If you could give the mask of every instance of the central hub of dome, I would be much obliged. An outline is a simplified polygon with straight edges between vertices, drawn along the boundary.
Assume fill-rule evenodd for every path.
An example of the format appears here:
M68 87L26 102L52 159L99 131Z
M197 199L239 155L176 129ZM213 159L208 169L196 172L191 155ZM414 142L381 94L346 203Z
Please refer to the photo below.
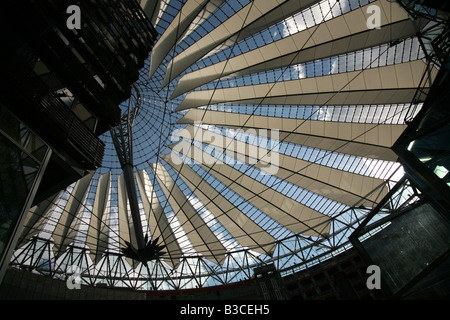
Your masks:
M141 91L141 106L133 126L133 150L134 164L137 168L147 163L153 163L157 161L158 155L167 152L167 146L170 139L172 124L177 120L172 111L171 103L166 103L164 99L152 92Z
M175 108L170 102L166 102L165 98L160 96L152 90L137 85L133 87L131 97L120 105L122 116L122 126L127 123L131 128L133 166L138 169L146 168L149 163L155 163L158 159L158 155L169 152L168 145L170 141L172 126L181 116L171 111ZM103 168L116 169L120 169L121 166L112 142L111 135L108 133L102 136L106 146L103 164Z

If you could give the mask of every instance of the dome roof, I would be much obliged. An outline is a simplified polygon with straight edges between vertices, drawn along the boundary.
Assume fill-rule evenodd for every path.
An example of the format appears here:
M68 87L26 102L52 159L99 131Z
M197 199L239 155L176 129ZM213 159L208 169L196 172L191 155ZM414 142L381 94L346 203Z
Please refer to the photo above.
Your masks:
M141 99L132 126L132 152L135 186L144 234L165 247L163 257L144 264L123 255L121 249L136 241L123 171L110 132L101 137L106 145L103 166L31 210L12 263L22 265L33 263L26 257L40 257L33 268L42 273L52 271L55 277L64 277L67 266L75 264L83 269L83 281L89 284L104 283L141 289L179 289L228 283L252 277L252 268L271 262L282 272L306 267L350 247L348 238L356 226L388 192L402 170L390 148L406 127L404 121L427 66L422 48L415 34L428 23L422 19L412 20L397 3L385 1L349 0L163 0L152 18L159 37L134 88ZM379 13L379 26L371 28L370 19ZM127 110L129 100L121 106Z

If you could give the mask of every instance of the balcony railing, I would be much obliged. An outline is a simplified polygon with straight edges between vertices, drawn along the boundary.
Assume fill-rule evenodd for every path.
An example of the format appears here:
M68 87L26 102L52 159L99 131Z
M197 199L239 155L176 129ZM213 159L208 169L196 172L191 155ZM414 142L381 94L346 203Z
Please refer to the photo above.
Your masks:
M17 59L17 63L15 66L15 71L11 76L11 82L8 84L16 95L21 101L15 105L19 107L15 111L20 113L26 119L32 120L32 126L37 133L45 135L45 137L51 145L59 150L63 150L79 161L86 169L95 169L101 166L104 152L105 145L66 105L50 88L46 86L42 79L36 74L24 63ZM22 105L25 101L28 105Z

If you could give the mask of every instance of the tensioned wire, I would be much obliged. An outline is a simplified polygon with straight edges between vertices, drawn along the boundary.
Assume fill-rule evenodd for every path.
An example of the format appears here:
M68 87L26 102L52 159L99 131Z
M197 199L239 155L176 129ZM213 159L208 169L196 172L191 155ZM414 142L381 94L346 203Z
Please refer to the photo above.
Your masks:
M126 241L116 231L109 226L108 221L104 221L97 216L91 209L89 209L84 199L78 199L72 194L73 190L71 191L66 190L62 193L66 193L70 197L76 201L80 205L81 205L84 211L90 213L92 220L92 216L100 221L100 225L98 229L93 226L89 224L89 227L98 232L101 233L102 224L105 226L118 237L121 241ZM61 198L58 198L55 202L49 201L46 211L50 209L50 206L52 206L51 211L54 211L53 208L57 208L61 210L60 216L65 212L78 221L82 224L87 224L83 221L83 217L78 215L79 210L73 213L67 210L66 209L66 204L60 204ZM27 234L33 230L46 232L52 235L54 234L58 235L62 237L64 235L55 233L55 230L52 231L39 228L35 228L38 221L28 230ZM74 238L69 238L65 237L64 239L76 240L77 234L85 235L89 235L82 230L73 228L71 225L67 225L68 230L77 231ZM49 216L47 221L55 223L55 228L59 221L59 218ZM120 250L120 246L115 247L113 244L112 249ZM90 243L86 242L87 238L84 243L88 244L97 245L96 243ZM91 181L89 189L94 188ZM90 248L92 252L96 251L96 248ZM112 243L108 242L108 247ZM89 193L89 190L86 190L86 193ZM68 199L63 202L67 203ZM20 242L25 238L21 238ZM98 237L97 240L101 240Z
M160 137L156 154L157 159L158 158L160 157L161 143L163 139L161 138L164 128L164 123L167 111L168 94L168 90L166 90L166 97L163 105L161 109L163 109L163 115L161 121L158 123L162 124L160 126ZM108 228L114 232L121 240L123 240L120 236L120 230L118 234L115 230L113 230L108 224ZM179 23L177 25L177 32L176 30L177 35L176 39L178 39L179 27ZM181 13L180 11L179 17L179 21L181 20ZM144 83L145 85L148 90L148 84L147 86L145 81ZM159 113L157 118L160 119L160 113ZM149 103L153 102L149 100L148 103ZM141 81L137 81L140 83L141 85ZM151 88L151 91L153 91L153 88ZM154 117L150 117L151 120ZM156 161L157 164L160 161ZM120 221L120 216L118 218ZM153 180L153 184L154 186L154 182ZM132 136L134 133L133 131ZM151 202L153 199L152 197ZM103 221L100 222L104 223ZM156 95L159 96L159 94ZM142 195L145 196L147 195Z
M194 193L195 189L194 191L191 192ZM258 104L257 109L259 106ZM277 81L279 80L278 78ZM241 126L244 127L246 126ZM305 168L301 169L302 170ZM269 92L270 92L270 91L269 90ZM211 201L212 201L212 200L211 199ZM102 223L103 223L103 222L102 221Z
M252 114L249 117L241 127L242 128L244 128L250 117L258 109L262 102L253 110ZM273 87L282 77L283 72L277 80L273 83L272 87L268 92L265 97L267 97ZM328 13L324 16L324 18L329 15L332 11L337 2L335 2L331 8L330 8ZM229 60L228 58L222 70L221 75L219 79L221 78ZM216 85L211 96L210 101L214 95L215 92L217 88L217 82ZM243 26L245 25L248 15L249 11L250 13L251 8L250 8L245 19L244 20ZM294 61L294 59L298 56L299 52L300 54L301 48L293 58L292 61ZM202 116L201 121L203 120L207 110L205 109ZM234 49L232 49L228 52L230 57ZM285 70L289 68L292 63L292 62L288 65L288 66L284 68ZM192 194L194 194L198 186L193 190L192 189ZM237 38L239 38L239 35L242 30L242 28L241 28L238 34ZM314 29L314 32L309 36L312 37L315 31ZM236 41L233 45L233 48L237 43ZM193 144L193 142L191 142L191 147ZM197 127L196 130L200 130ZM208 171L208 172L212 169L209 169ZM187 198L185 202L188 201ZM262 101L265 99L264 97ZM183 167L184 163L182 163ZM253 6L253 1L252 4ZM305 43L307 42L306 40Z
M373 64L384 52L382 52L379 56L372 60L372 61L366 68ZM360 136L365 134L371 130L372 130L381 124L380 122L379 124L377 124L372 128L366 131L360 135ZM349 81L346 85L348 84L356 78L365 68L359 72L354 78L349 80ZM303 123L304 123L309 119L304 119L304 121L300 124L298 125L296 129L300 127ZM250 117L249 117L241 128L244 128ZM269 91L263 99L262 97L262 101L266 98L273 86L272 87ZM328 154L332 152L336 152L339 148L335 150L333 150L328 152ZM350 141L346 143L349 143L355 139L359 138L357 136ZM282 76L283 75L281 75L274 84L279 81ZM308 164L307 166L299 170L299 171L303 170L309 166ZM300 54L301 48L300 51L298 51L296 55ZM254 109L256 110L261 104L260 104ZM289 64L285 69L289 68L290 66ZM194 194L195 192L195 188L192 192ZM333 94L336 95L339 91L335 93ZM387 121L387 119L386 118L383 122ZM267 190L270 186L269 186L265 189ZM333 98L331 97L329 100L330 100ZM288 134L288 135L289 136L291 133ZM277 182L278 184L281 182ZM213 92L212 97L214 94ZM253 111L252 115L254 113ZM340 149L342 147L341 145ZM206 113L206 108L205 111ZM309 117L310 118L312 115Z
M195 189L194 191L191 193L194 193ZM279 79L278 78L278 80L279 80ZM258 105L258 107L259 107L259 106ZM243 125L243 127L244 127L244 126Z
M175 39L174 48L172 49L172 53L171 62L173 66L176 49L175 51L175 49L178 43L178 42L180 35L179 36L181 18L182 14L181 13L183 9L184 5L178 13L179 16L176 31L176 35ZM164 109L164 119L166 115L168 100L169 90L167 87L165 94L164 104L165 108ZM155 166L156 166L155 171L157 170L157 167L160 161L159 162L160 156L160 151L162 140L161 138L158 145L157 160ZM156 175L154 175L152 180L152 188L154 188L156 180ZM150 210L152 210L153 204L153 196L151 196L150 203ZM161 217L156 221L155 229L159 225ZM166 207L165 206L162 209L164 215ZM150 230L152 235L156 231L154 230ZM170 77L171 79L172 69L171 67L170 73ZM156 192L152 192L152 195L154 194L156 197ZM164 231L162 230L160 231L161 235L162 235ZM143 196L147 197L146 193ZM148 161L146 162L150 165ZM160 89L163 90L163 88ZM206 7L206 2L205 5ZM170 82L169 85L170 87ZM145 189L144 192L145 193Z
M349 12L354 11L363 6L376 0L344 0L345 4L339 3L339 13L334 12L334 7L330 10L331 14L324 15L323 11L322 4L327 3L329 7L331 2L337 2L334 0L318 0L305 9L279 21L268 27L249 36L245 39L240 39L238 43L231 49L231 45L227 45L224 49L202 59L195 64L187 68L187 71L193 71L219 63L227 59L224 51L231 50L233 57L243 54L266 45L291 36L306 29L318 26L321 23L345 14ZM291 29L291 23L287 20L291 20L295 25L297 30L294 32L290 31L286 32L279 28ZM317 8L320 13L320 18L315 16L319 14L311 8ZM298 24L299 17L301 18L304 26ZM235 48L240 49L235 52ZM357 2L357 6L353 3ZM274 28L276 31L272 32Z
M78 215L79 209L77 212L73 212L66 210L66 205L60 203L61 198L53 202L49 202L46 211L50 209L49 207L52 206L61 210L59 217L64 213L66 213L74 219L70 225L65 226L67 230L65 238L62 234L55 233L56 226L59 222L59 218L51 215L46 219L50 224L54 224L53 231L45 229L48 224L41 228L40 229L39 220L28 230L27 234L34 231L43 232L53 235L57 235L64 239L76 241L79 235L86 236L88 235L88 231L80 230L80 225L72 223L79 220L81 224L88 224ZM64 190L67 194L82 206L84 210L90 212L91 218L97 218L100 222L100 226L97 228L91 225L88 226L100 234L102 226L106 226L110 232L117 236L119 240L126 241L120 235L120 231L119 233L110 226L110 221L104 221L97 216L92 210L87 207L87 205L83 199L77 199L71 192L73 191ZM108 247L112 249L120 250L120 244L113 241L108 241ZM89 246L92 252L97 249L93 247L98 243L88 243L86 238L84 243ZM73 238L68 238L69 231L76 231L76 232ZM93 188L91 180L89 189ZM91 194L88 189L86 193ZM120 220L121 216L118 216L118 220ZM98 237L97 241L101 241ZM25 238L21 238L22 241Z
M249 15L253 7L255 1L251 1L251 4L244 19L243 20L242 26L239 30L238 34L240 34L247 21ZM171 198L172 196L172 191L174 190L172 187L172 190L169 190L169 194L167 198L167 202L165 202L165 204L163 208L163 212L166 212L166 207L169 203L170 196ZM184 202L183 203L180 207L181 208L188 202L189 202L188 198L186 197ZM178 171L177 174L174 180L175 184L180 174ZM154 180L156 177L156 173L157 175L156 169L158 168L155 168L154 173ZM193 189L190 196L194 196L194 191L197 189ZM222 70L221 74L223 74L224 70L225 70L226 64ZM171 75L169 78L169 83L172 82ZM205 115L207 110L203 113L202 120ZM161 235L166 229L160 231ZM189 148L190 149L193 144L191 141L191 144ZM180 165L184 166L184 162ZM155 185L155 183L153 183L153 188ZM175 217L177 215L176 211L175 213ZM166 228L170 226L170 222L167 227ZM173 64L173 60L172 58L172 62ZM227 62L228 64L228 60L227 58ZM235 41L234 46L236 43ZM188 233L185 234L188 235Z
M91 219L96 218L112 232L117 236L123 241L125 240L120 236L120 232L118 233L110 227L109 223L107 223L111 221L103 221L89 209L87 207L83 200L76 198L70 193L70 196L76 201L83 206L83 208L91 213ZM81 220L81 223L86 223L81 216L80 218L76 212L73 213L65 209L66 207L65 205L61 205L59 200L54 203L49 204L49 206L53 205L62 210L61 215L65 212L69 214L72 217L77 220ZM84 231L80 230L78 225L74 225L78 227L77 229L72 227L73 221L70 226L65 226L67 229L67 233L70 231L77 231L74 238L69 240L76 240L77 235L81 234L82 235L88 235ZM59 221L57 217L50 216L47 221L52 222L56 225ZM57 235L54 229L52 233L50 230L44 230L38 229L42 231ZM168 101L167 96L168 89L166 92L166 99L165 103L167 104ZM120 249L120 246L114 247L113 245L112 249ZM102 230L96 229L92 226L89 226L99 232ZM113 244L109 241L108 246L110 246ZM92 244L85 241L88 246ZM161 140L158 149L160 151ZM30 229L34 231L34 226ZM59 236L63 237L63 234L59 234ZM63 239L68 239L67 236ZM166 112L164 112L165 117ZM99 226L100 229L102 225ZM120 217L117 218L120 220ZM158 154L159 157L159 151Z
M248 16L250 12L253 7L254 2L252 1L251 0L251 4L250 9L249 9L242 25L242 27L244 26L247 20ZM175 47L172 51L174 56L175 53L178 40L179 22L177 25L177 36L175 40ZM167 196L167 201L163 209L164 213L166 210L165 206L169 203L168 202L169 199L172 195L172 191L171 189L168 198ZM169 79L169 83L171 83L172 78L171 73L172 75L172 68L170 71ZM155 186L156 172L155 173L153 177L153 186ZM168 94L169 90L166 90L166 104L168 101ZM173 64L174 62L173 58L172 56L171 63ZM155 165L158 166L159 162L158 160ZM178 18L181 19L181 13ZM155 171L157 170L156 166ZM187 200L188 199L186 199L185 204ZM177 177L175 180L176 181ZM176 212L175 215L176 217ZM161 233L163 232L162 230Z

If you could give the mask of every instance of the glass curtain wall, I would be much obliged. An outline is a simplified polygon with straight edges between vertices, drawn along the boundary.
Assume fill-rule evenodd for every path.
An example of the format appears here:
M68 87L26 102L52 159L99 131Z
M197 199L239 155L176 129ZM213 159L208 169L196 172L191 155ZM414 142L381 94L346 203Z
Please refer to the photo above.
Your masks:
M0 258L2 270L5 262L9 262L8 249L13 246L15 232L20 226L20 221L22 216L22 212L28 212L30 206L35 192L38 186L38 181L41 173L45 168L46 159L48 158L49 150L48 146L18 120L2 105L0 105Z

